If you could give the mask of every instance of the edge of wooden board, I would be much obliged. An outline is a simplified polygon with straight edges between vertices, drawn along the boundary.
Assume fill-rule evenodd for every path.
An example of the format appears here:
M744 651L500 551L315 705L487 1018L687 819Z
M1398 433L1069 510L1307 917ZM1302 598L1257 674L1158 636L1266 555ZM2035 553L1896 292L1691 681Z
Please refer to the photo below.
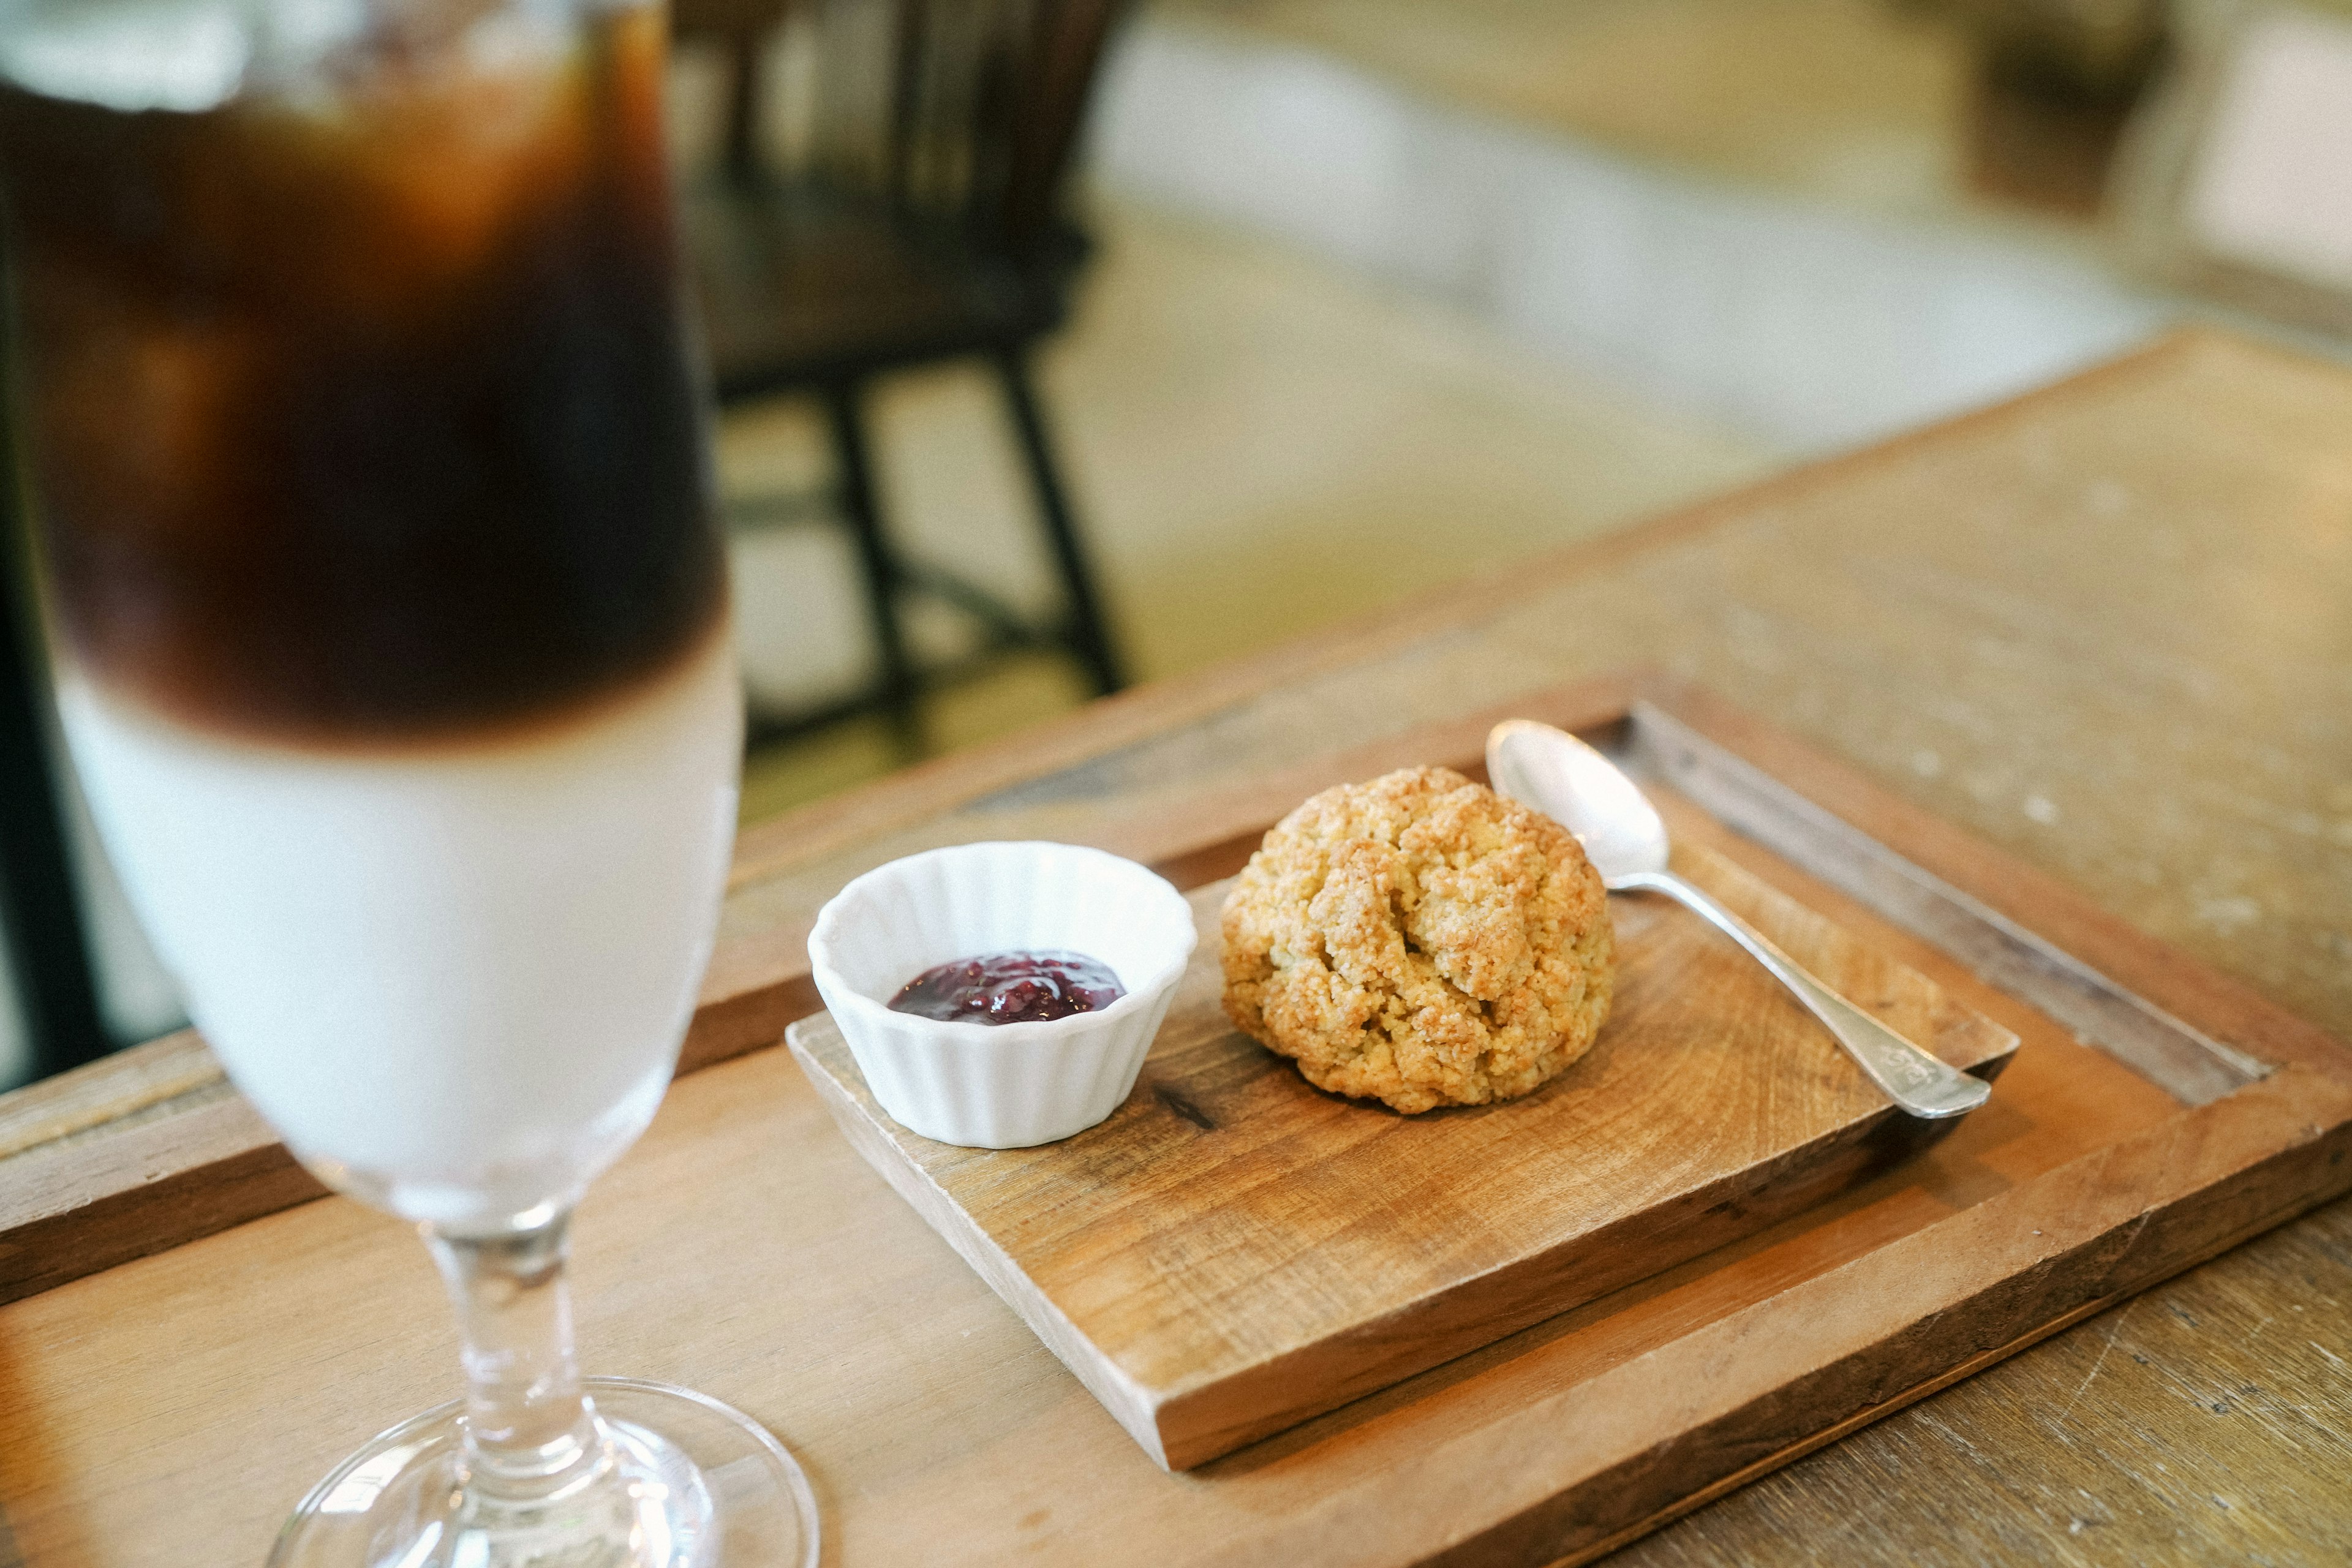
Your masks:
M1894 847L1917 867L2057 946L2130 993L2273 1066L2299 1062L2329 1071L2352 1072L2352 1046L2107 910L2066 882L1890 791L1861 771L1789 732L1754 718L1703 688L1659 677L1642 696L1871 839Z
M1703 1328L1536 1405L1529 1417L1590 1422L1595 1436L1565 1476L1555 1453L1549 1489L1476 1534L1424 1558L1432 1564L1584 1563L2352 1188L2352 1082L2299 1065L2146 1132L2094 1152Z
M1454 1290L1421 1299L1333 1338L1275 1353L1207 1381L1157 1389L1138 1382L1079 1329L905 1145L909 1134L876 1104L833 1020L821 1013L793 1024L785 1041L794 1059L850 1145L967 1261L1164 1470L1189 1470L1675 1266L1812 1205L1832 1193L1921 1152L1959 1125L1956 1121L1925 1122L1899 1116L1889 1104L1658 1205L1488 1271L1476 1280L1481 1310L1469 1321ZM1962 1069L1992 1081L2013 1060L2019 1039L1990 1020L1979 1019ZM1302 1373L1313 1394L1269 1399L1274 1385L1299 1388ZM1637 1254L1623 1242L1629 1237L1658 1243ZM1318 1375L1311 1369L1326 1362L1349 1370Z
M1149 1393L1106 1359L984 1230L970 1223L962 1209L914 1162L898 1158L889 1145L889 1132L843 1093L803 1043L803 1018L788 1028L784 1043L847 1142L1010 1307L1161 1469L1170 1468Z
M1323 1480L1358 1454L1395 1455L1398 1425L1414 1434L1412 1462L1364 1464L1305 1503L1255 1518L1247 1562L1377 1561L1449 1565L1578 1563L1615 1549L1697 1502L1731 1489L2352 1187L2352 1084L2299 1067L2055 1169L1864 1256L1597 1371L1552 1376L1561 1341L1501 1345L1192 1471L1193 1485L1311 1464ZM1464 1477L1475 1477L1475 1509L1465 1510L1457 1492Z

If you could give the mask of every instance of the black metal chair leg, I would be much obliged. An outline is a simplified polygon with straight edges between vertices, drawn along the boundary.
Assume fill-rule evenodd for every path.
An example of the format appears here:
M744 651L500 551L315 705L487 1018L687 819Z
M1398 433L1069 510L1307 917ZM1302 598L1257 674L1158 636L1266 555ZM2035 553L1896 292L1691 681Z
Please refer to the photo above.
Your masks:
M29 1031L36 1076L47 1076L104 1056L114 1047L101 1018L84 928L82 902L72 868L59 786L49 767L44 675L35 655L29 602L10 569L18 559L16 529L0 522L0 919L24 1020Z
M885 706L900 749L910 759L922 753L923 739L917 677L898 610L898 590L903 574L887 540L873 481L859 384L845 383L826 387L824 395L835 449L843 513L851 524L866 588L869 621L881 662Z
M1054 459L1041 407L1030 380L1024 351L1017 346L999 350L993 356L1001 384L1032 479L1036 503L1067 597L1073 649L1089 674L1099 695L1118 690L1127 683L1101 613L1098 595Z

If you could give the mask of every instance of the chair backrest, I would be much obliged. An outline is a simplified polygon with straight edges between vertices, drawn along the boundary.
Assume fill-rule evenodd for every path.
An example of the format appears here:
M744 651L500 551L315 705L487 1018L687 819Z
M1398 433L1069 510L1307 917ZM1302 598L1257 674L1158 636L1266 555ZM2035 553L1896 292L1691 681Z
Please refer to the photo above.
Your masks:
M722 154L728 174L739 182L805 179L876 200L913 223L1024 254L1048 240L1059 215L1065 182L1108 35L1127 0L674 0L673 21L681 37L711 39L724 47L730 74ZM779 40L799 66L784 72L784 90L810 101L782 102L769 77ZM768 116L787 111L796 134L774 136Z

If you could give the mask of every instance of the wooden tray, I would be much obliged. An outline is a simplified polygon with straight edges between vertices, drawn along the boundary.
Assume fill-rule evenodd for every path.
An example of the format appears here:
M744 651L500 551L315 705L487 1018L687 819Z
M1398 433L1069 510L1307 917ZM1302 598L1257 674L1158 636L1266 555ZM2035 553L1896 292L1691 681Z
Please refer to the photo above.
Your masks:
M794 1055L849 1140L1023 1318L1157 1461L1188 1468L1489 1342L1759 1232L1928 1144L1943 1130L1897 1118L1799 1010L1685 911L1619 898L1625 1004L1594 1058L1528 1102L1405 1120L1317 1093L1226 1025L1216 1008L1213 940L1207 940L1132 1098L1100 1129L1043 1150L989 1152L938 1145L902 1130L876 1105L828 1017L804 1019L787 1035ZM1832 889L2032 1005L2039 1016L2130 1068L2134 1089L2106 1088L2113 1127L2086 1122L2086 1141L2158 1120L2160 1105L2203 1106L2268 1076L2268 1066L2171 1015L1821 806L1656 705L1637 700L1619 721L1586 731L1643 780L1675 830L1678 864L1883 1016L1986 1077L2007 1065L2016 1037L1771 884ZM1205 935L1223 883L1195 893ZM1247 849L1246 834L1202 855L1227 865ZM1577 1181L1599 1157L1603 1191ZM1497 1165L1510 1173L1508 1196L1495 1194Z
M1202 939L1133 1094L1105 1124L1045 1148L990 1152L936 1143L905 1130L878 1107L829 1015L794 1024L790 1047L854 1146L952 1244L1161 1466L1191 1468L1771 1224L1921 1148L1957 1125L1902 1117L1763 970L1691 912L1654 898L1617 898L1617 1000L1609 1026L1584 1061L1526 1100L1407 1117L1318 1091L1228 1023L1219 1003L1218 881L1191 895ZM1695 842L1678 850L1679 866L1838 989L1958 1067L1993 1078L2015 1050L2016 1036L1717 854Z

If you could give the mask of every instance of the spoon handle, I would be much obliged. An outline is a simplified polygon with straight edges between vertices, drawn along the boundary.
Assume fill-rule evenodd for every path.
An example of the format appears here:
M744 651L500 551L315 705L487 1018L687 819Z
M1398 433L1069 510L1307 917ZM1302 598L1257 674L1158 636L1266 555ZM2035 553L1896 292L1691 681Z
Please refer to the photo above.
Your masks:
M1915 1117L1936 1119L1960 1116L1982 1104L1990 1093L1990 1084L1953 1068L1890 1029L1811 975L1779 947L1696 886L1668 872L1636 872L1610 879L1611 890L1651 890L1674 898L1733 938L1789 988L1827 1028L1872 1080L1902 1109Z

